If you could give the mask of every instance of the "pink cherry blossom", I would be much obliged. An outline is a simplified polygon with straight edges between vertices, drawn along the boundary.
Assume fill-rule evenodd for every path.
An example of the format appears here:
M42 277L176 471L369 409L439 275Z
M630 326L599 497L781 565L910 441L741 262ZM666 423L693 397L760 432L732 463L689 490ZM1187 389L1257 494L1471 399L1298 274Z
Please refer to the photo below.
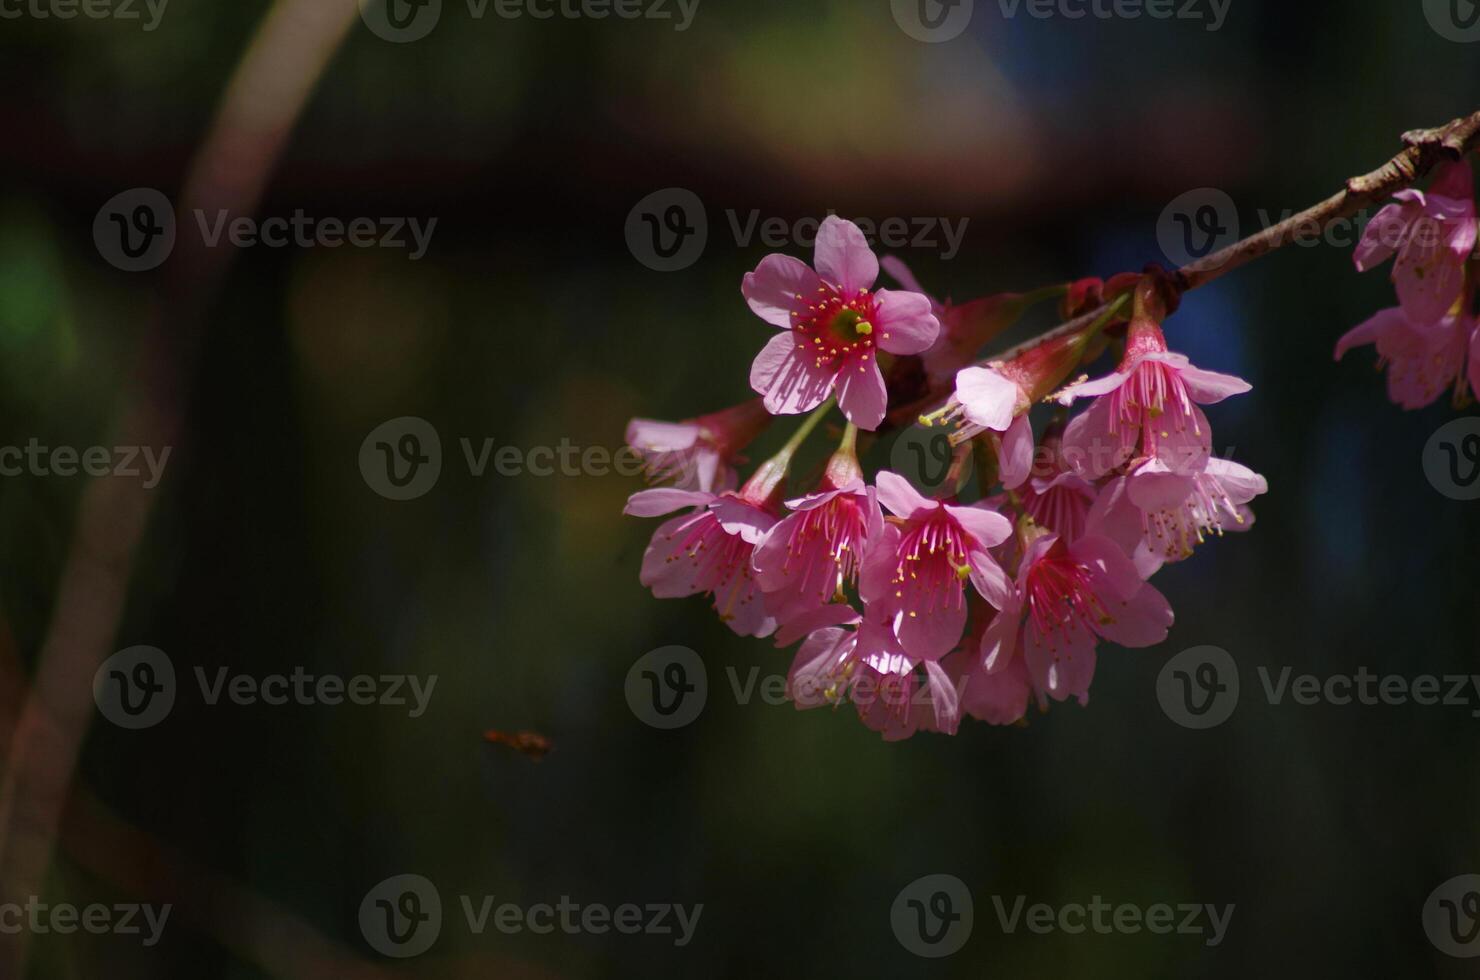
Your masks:
M844 590L857 582L859 568L870 541L878 538L884 522L874 491L858 480L843 488L826 490L786 503L793 512L770 529L754 553L753 562L756 578L777 618L784 623L802 613L844 597Z
M739 453L765 428L771 417L757 399L734 407L678 423L634 417L628 424L624 441L643 457L647 477L651 483L668 483L680 489L693 489L710 492L733 488L736 481L733 466Z
M640 580L658 598L674 598L700 594L712 595L721 620L740 636L768 637L777 627L776 619L769 613L751 569L754 548L778 518L766 507L733 492L719 494L663 488L636 492L629 499L623 513L641 517L657 517L685 507L697 508L661 524L653 535L642 562Z
M789 674L787 692L799 709L852 702L864 724L890 741L908 738L920 729L954 734L960 719L958 689L937 662L916 660L903 653L888 624L872 613L866 622L855 614L845 623L853 629L830 626L812 632L798 651ZM923 672L925 684L921 687L919 673Z
M1057 400L1067 406L1080 397L1095 397L1089 409L1071 421L1064 437L1064 454L1076 471L1096 479L1136 457L1157 458L1173 471L1192 473L1202 470L1211 452L1211 428L1199 405L1213 404L1252 388L1242 379L1193 367L1186 356L1169 352L1159 327L1148 321L1133 321L1124 357L1116 372L1099 379L1071 384L1058 393Z
M1110 480L1102 489L1086 521L1091 533L1104 535L1120 544L1129 554L1144 579L1164 565L1186 559L1211 535L1250 530L1256 518L1248 503L1269 490L1265 477L1232 460L1210 457L1204 470L1193 474L1172 472L1157 460L1149 460L1127 475Z
M751 370L751 383L773 414L795 414L812 410L834 392L845 416L862 430L876 430L886 414L887 392L877 358L879 351L903 355L918 354L934 344L940 328L928 297L914 292L873 289L880 266L859 228L851 222L831 215L822 222L816 241L815 271L800 260L783 254L768 255L743 281L742 292L754 313L781 330L756 357Z
M947 406L945 418L958 424L957 439L970 439L988 430L1000 434L999 476L1005 488L1014 489L1027 480L1032 464L1034 438L1027 411L1031 404L1030 393L1016 381L1011 380L995 367L972 366L957 373L955 394Z
M1462 314L1448 315L1429 327L1417 324L1401 306L1380 312L1344 335L1335 346L1335 359L1340 360L1353 346L1374 344L1378 354L1378 365L1386 371L1389 398L1395 403L1408 410L1425 407L1435 401L1451 386L1457 394L1463 392L1467 371L1471 389L1480 394L1480 372L1477 368L1476 319Z
M904 478L884 470L877 477L878 500L894 515L864 560L859 589L866 603L883 611L905 651L919 660L937 660L953 649L961 638L966 622L965 582L969 579L977 590L987 598L1004 595L1008 578L988 551L1011 536L1011 523L1000 514L981 505L959 506L924 498Z
M1392 274L1402 308L1413 323L1422 326L1435 324L1450 313L1464 286L1464 266L1476 244L1477 232L1473 177L1468 159L1440 166L1428 193L1410 188L1394 194L1395 202L1382 208L1368 225L1353 255L1358 271L1366 271L1397 255Z
M1001 603L1000 611L983 633L980 651L983 667L992 674L1006 669L1016 655L1022 655L1033 687L1058 701L1073 697L1086 704L1096 662L1096 647L1101 637L1127 647L1148 647L1164 640L1174 617L1163 594L1145 582L1133 563L1113 540L1093 534L1067 544L1048 532L1029 545L1019 567L1018 577Z
M1055 424L1046 432L1034 459L1031 476L1018 491L1023 510L1039 525L1055 532L1066 541L1076 540L1084 534L1087 516L1098 495L1095 486L1074 472L1064 460L1062 449L1062 425Z

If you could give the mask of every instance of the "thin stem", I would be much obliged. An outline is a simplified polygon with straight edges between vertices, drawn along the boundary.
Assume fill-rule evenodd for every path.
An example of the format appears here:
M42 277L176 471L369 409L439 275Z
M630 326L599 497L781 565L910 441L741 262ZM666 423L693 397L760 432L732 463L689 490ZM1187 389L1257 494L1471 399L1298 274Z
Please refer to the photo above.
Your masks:
M834 403L834 399L829 398L811 412L777 455L791 456L802 445L815 428L830 411Z
M851 455L856 455L856 442L858 430L857 426L849 420L845 427L844 433L839 445L839 452Z

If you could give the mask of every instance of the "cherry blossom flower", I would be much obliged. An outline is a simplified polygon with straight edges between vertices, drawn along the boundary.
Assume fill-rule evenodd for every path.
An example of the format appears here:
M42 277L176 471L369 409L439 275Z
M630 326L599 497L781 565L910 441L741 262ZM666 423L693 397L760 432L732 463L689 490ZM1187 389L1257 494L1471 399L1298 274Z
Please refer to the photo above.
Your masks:
M643 557L640 580L658 598L676 598L699 594L712 595L718 615L737 635L763 637L775 631L778 622L769 612L751 569L754 548L778 519L771 507L743 491L718 494L663 488L637 492L630 497L623 513L641 517L661 516L688 506L695 509L659 525Z
M1208 405L1250 390L1252 386L1238 378L1197 368L1183 355L1169 352L1159 325L1148 319L1133 319L1128 334L1126 351L1117 371L1102 378L1068 385L1055 397L1065 406L1080 398L1095 397L1089 409L1070 421L1064 440L1064 455L1080 474L1096 479L1136 457L1157 458L1174 472L1195 473L1203 468L1211 452L1211 428L1199 405Z
M1425 407L1438 399L1446 389L1453 388L1458 400L1463 396L1467 372L1471 389L1480 394L1479 345L1475 341L1477 326L1474 318L1458 313L1447 316L1430 326L1417 325L1401 306L1382 311L1345 334L1336 344L1335 357L1338 361L1354 346L1374 344L1378 355L1378 366L1386 371L1389 400L1408 410Z
M1055 532L1066 541L1076 540L1084 534L1087 517L1098 496L1095 486L1074 472L1064 460L1062 450L1063 425L1055 424L1046 431L1035 455L1030 478L1018 489L1022 509L1039 525Z
M1000 514L981 505L960 506L923 498L904 478L885 470L877 478L878 500L894 515L865 558L859 586L865 602L884 613L905 651L918 660L937 660L956 647L966 623L965 583L968 579L984 597L1003 596L1008 578L988 551L1011 536L1011 524Z
M1068 544L1049 532L1043 532L1027 545L1016 580L1005 597L997 597L1000 611L983 633L980 651L982 666L992 674L1006 669L1017 654L1023 657L1033 688L1058 701L1074 697L1086 704L1095 667L1097 642L1103 638L1127 647L1148 647L1164 640L1174 617L1164 596L1146 582L1122 549L1107 537L1088 535Z
M757 398L740 405L678 423L640 418L631 419L626 430L625 442L643 457L649 483L666 483L681 489L711 492L732 488L735 484L734 464L740 452L765 429L772 417Z
M776 616L783 622L820 605L846 598L845 589L857 583L859 568L870 541L882 533L883 519L874 491L858 479L844 487L827 489L786 503L792 513L774 526L756 549L753 562L757 582L766 593Z
M1128 475L1114 478L1102 488L1085 521L1090 532L1110 538L1127 550L1143 578L1148 578L1163 565L1184 560L1210 535L1248 531L1256 519L1248 503L1269 490L1265 477L1232 460L1210 457L1204 470L1193 474L1172 472L1157 460L1148 460Z
M1382 208L1368 225L1353 255L1357 270L1366 272L1396 255L1392 276L1402 308L1412 323L1422 326L1434 324L1449 315L1463 288L1465 263L1476 246L1477 231L1473 176L1468 160L1441 165L1428 192L1405 188L1394 195L1395 202Z
M854 613L840 626L829 626L813 631L799 649L788 676L788 694L799 709L852 702L864 724L890 741L908 738L920 729L954 734L960 719L958 688L940 665L932 661L917 661L904 653L888 624L872 612L866 621Z
M775 414L798 414L818 406L835 390L839 406L850 422L865 430L875 430L886 415L887 391L877 359L880 351L903 355L922 353L936 341L940 327L927 297L915 292L873 289L880 266L857 225L831 215L822 222L816 241L815 271L800 260L783 254L768 255L743 281L742 292L754 313L780 330L755 358L751 371L751 386L763 396L766 409Z

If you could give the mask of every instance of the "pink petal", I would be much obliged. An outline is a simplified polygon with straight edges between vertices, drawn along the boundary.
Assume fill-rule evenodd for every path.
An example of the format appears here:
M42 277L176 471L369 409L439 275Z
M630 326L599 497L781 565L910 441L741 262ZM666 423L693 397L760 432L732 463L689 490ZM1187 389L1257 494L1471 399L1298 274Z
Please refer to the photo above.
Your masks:
M895 623L895 631L901 645L911 657L921 660L937 660L952 651L960 641L966 624L967 613L965 601L952 604L943 599L947 604L936 604L931 610L921 609L901 613Z
M1011 424L1002 438L999 462L1000 478L1004 487L1011 490L1020 486L1029 478L1033 464L1035 443L1029 417L1025 414L1017 417Z
M1011 424L1022 396L1018 386L994 370L982 367L968 367L956 374L956 397L961 402L967 419L973 423L998 432L1005 432Z
M711 510L726 533L738 535L749 544L757 544L777 522L777 518L773 515L748 504L732 495L716 497L710 505Z
M883 470L877 475L876 482L879 502L893 514L899 517L908 518L922 510L934 508L937 503L922 496L906 479L891 471Z
M1067 406L1077 399L1089 397L1100 397L1118 389L1130 378L1130 371L1115 372L1098 379L1084 381L1068 385L1061 389L1054 397L1061 405Z
M830 214L821 224L816 240L815 261L817 272L826 280L840 287L842 291L850 295L873 287L878 275L879 263L858 226L852 222Z
M1462 290L1464 261L1438 241L1431 228L1414 235L1400 252L1393 269L1393 278L1403 310L1414 324L1420 326L1433 324L1445 317Z
M675 423L642 418L632 418L625 432L625 442L636 449L654 452L674 452L690 449L699 437L699 426L689 423Z
M1215 478L1234 504L1244 504L1269 491L1266 478L1249 468L1229 460L1214 457L1209 460L1207 467L1207 473Z
M946 505L946 511L953 518L984 548L996 547L1012 535L1012 524L1006 517L980 503L967 506Z
M1190 418L1185 419L1180 430L1171 423L1171 413L1166 413L1154 420L1148 419L1145 425L1156 427L1156 457L1174 472L1191 473L1201 472L1211 454L1211 427L1205 415L1197 405L1193 403L1190 407Z
M1065 431L1061 447L1061 455L1067 465L1077 474L1088 479L1097 479L1125 462L1119 436L1110 431L1111 415L1110 399L1097 397L1086 411L1071 419Z
M1205 370L1190 366L1181 369L1178 374L1186 386L1193 401L1204 405L1217 403L1230 396L1249 392L1252 387L1248 382L1234 376Z
M1334 358L1339 361L1352 347L1376 343L1379 337L1392 330L1402 328L1406 323L1402 309L1394 307L1380 311L1372 317L1350 330L1339 339L1335 349Z
M1095 669L1097 638L1074 620L1067 628L1055 630L1050 637L1042 637L1031 627L1024 629L1024 657L1035 687L1060 702L1074 696L1086 704Z
M946 734L955 734L959 725L961 707L959 690L939 663L927 660L923 666L928 678L928 694L933 711L933 730Z
M1469 342L1469 357L1468 378L1473 396L1480 400L1480 326L1477 326L1473 333Z
M887 390L884 379L876 361L870 359L863 361L849 361L836 374L838 406L848 420L862 430L873 431L883 422L887 405Z
M818 707L831 703L824 693L835 684L834 673L845 653L840 648L853 641L853 634L842 629L831 628L817 631L808 637L795 656L788 675L787 695L799 709Z
M1026 714L1031 691L1030 679L1023 658L1016 658L1003 670L993 674L979 669L970 671L961 705L962 709L973 717L994 725L1011 725L1022 719Z
M655 488L636 492L630 496L623 511L626 515L640 517L655 517L670 513L680 508L694 506L705 506L716 498L710 493L669 488Z
M899 258L891 255L883 257L880 261L882 269L905 289L909 291L926 295L931 301L933 312L939 313L942 308L938 300L926 291L906 264Z
M1141 511L1152 512L1179 508L1196 489L1195 473L1176 473L1159 460L1150 460L1137 468L1127 479L1127 492L1130 499Z
M996 673L1007 667L1014 655L1021 622L1021 605L1015 592L1008 595L1008 600L984 630L979 650L979 655L982 669L989 673Z
M1138 592L1130 599L1106 604L1112 622L1100 624L1100 634L1112 642L1127 648L1144 648L1164 642L1174 621L1174 614L1165 596L1149 584L1142 584Z
M879 348L888 352L901 355L918 354L928 349L935 343L940 331L940 324L933 312L930 298L920 293L880 289L874 293L876 316L878 322L874 324Z
M970 577L974 587L995 609L1002 609L1012 600L1014 585L1003 569L987 551L974 551L968 557L971 567Z
M792 312L805 312L807 305L820 289L821 281L815 272L802 261L792 256L777 253L765 256L753 272L746 274L742 282L742 293L751 309L765 321L779 328L790 329L793 324Z
M683 536L695 521L710 519L706 511L695 514L682 515L665 522L656 529L644 554L639 578L641 583L651 589L656 598L678 598L692 595L704 590L699 580L703 569L681 553L680 548Z
M861 622L862 617L850 606L840 603L830 603L784 621L775 638L776 646L781 647L788 646L802 636L807 636L832 627L854 625Z
M1085 536L1069 546L1069 553L1077 561L1087 564L1092 570L1096 591L1102 600L1125 601L1138 594L1144 583L1135 566L1122 549L1107 538L1092 536Z
M826 400L832 385L833 371L816 366L815 359L797 346L793 332L788 330L774 335L757 356L751 368L750 380L753 390L762 395L766 409L773 414L791 415L809 411Z
M1434 178L1428 190L1429 195L1435 197L1444 197L1469 203L1472 208L1475 194L1473 173L1469 159L1465 158L1458 161L1447 161L1436 168Z
M1406 230L1419 208L1411 204L1396 203L1387 205L1380 209L1364 230L1361 238L1354 251L1354 263L1359 272L1368 271L1390 258L1402 243Z
M897 553L902 536L900 529L894 524L885 524L879 536L871 542L859 570L859 593L865 602L871 604L885 600L892 592L892 582L898 563Z

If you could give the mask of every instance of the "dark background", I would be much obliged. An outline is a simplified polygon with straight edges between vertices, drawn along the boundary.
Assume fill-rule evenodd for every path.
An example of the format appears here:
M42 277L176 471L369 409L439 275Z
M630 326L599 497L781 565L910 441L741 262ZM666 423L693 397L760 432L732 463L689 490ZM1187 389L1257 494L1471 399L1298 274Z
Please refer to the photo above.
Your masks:
M738 282L769 248L735 243L725 214L969 217L961 255L900 251L932 290L959 299L1162 262L1155 223L1168 202L1191 187L1226 190L1245 224L1318 201L1397 151L1399 134L1477 109L1480 50L1432 31L1420 2L1232 2L1227 22L1011 18L981 0L965 36L923 44L898 29L885 0L704 0L688 32L662 21L473 19L452 1L429 38L388 44L355 18L267 184L260 214L438 218L426 258L385 249L241 249L202 314L179 439L134 568L114 647L160 646L187 682L171 717L140 733L94 718L75 781L202 880L141 859L179 910L154 950L122 937L36 937L30 973L41 978L348 976L297 952L302 929L401 976L1466 976L1473 967L1435 951L1420 924L1425 898L1446 879L1479 869L1475 720L1468 707L1268 705L1255 672L1449 674L1475 670L1480 508L1441 497L1425 480L1419 456L1450 405L1406 414L1388 403L1369 348L1332 364L1336 337L1394 299L1385 273L1355 274L1348 248L1288 248L1189 296L1166 332L1199 365L1248 377L1254 392L1211 411L1217 446L1269 477L1252 534L1218 540L1156 578L1178 617L1162 648L1103 651L1090 707L1058 706L1019 729L966 722L959 735L886 744L850 716L736 701L725 670L784 672L791 654L729 634L700 600L656 602L636 580L651 523L620 517L630 477L472 477L456 441L617 447L629 416L687 417L744 399L750 361L770 331L743 306ZM269 5L173 1L155 32L117 21L0 20L0 443L111 444L167 269L130 275L106 264L91 239L94 214L116 192L148 185L175 199L224 88ZM0 611L15 652L32 669L52 616L84 480L25 476L0 481ZM682 949L663 936L469 935L455 897L465 894L521 903L704 903L694 942ZM431 708L206 706L190 673L223 665L246 673L437 674ZM1210 950L1196 936L1002 934L990 896L1034 902L1235 903L1229 936ZM436 882L449 917L432 952L403 964L378 959L358 932L359 901L380 880L408 872ZM1204 733L1178 728L1158 707L1155 678L1168 656L1207 643L1239 661L1245 696L1230 722ZM696 723L671 733L644 726L627 706L623 679L639 655L673 643L700 651L709 669L710 702ZM916 959L894 939L888 910L902 887L931 872L957 875L975 894L976 930L949 960ZM361 480L357 453L371 428L409 414L438 428L447 460L437 487L413 502L383 500ZM623 223L641 197L668 186L697 192L709 215L709 247L689 269L655 273L628 252ZM135 901L141 896L61 847L44 890L51 902ZM485 728L544 732L556 750L540 764L480 740ZM221 938L246 922L226 883L276 910L243 944Z

